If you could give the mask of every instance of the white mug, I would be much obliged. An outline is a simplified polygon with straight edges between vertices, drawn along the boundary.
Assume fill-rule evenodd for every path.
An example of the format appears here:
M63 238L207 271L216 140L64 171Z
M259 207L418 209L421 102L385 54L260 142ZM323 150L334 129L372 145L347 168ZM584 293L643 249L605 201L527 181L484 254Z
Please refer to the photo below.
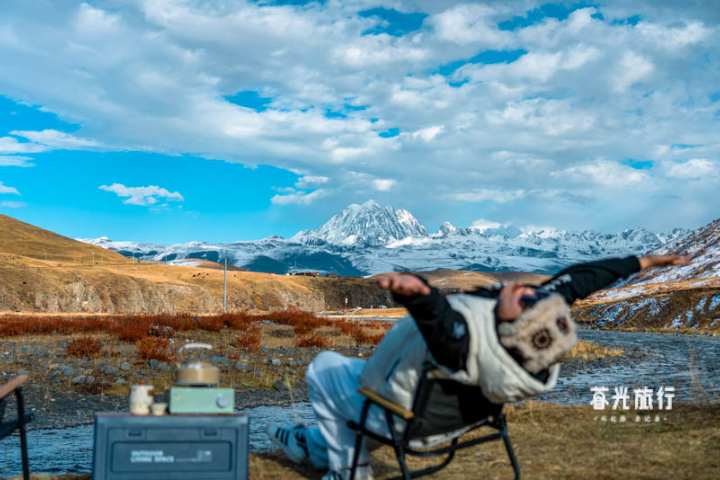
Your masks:
M141 385L132 385L129 401L130 405L130 413L137 415L147 415L150 411L150 407L153 402L154 396L154 387L151 385Z

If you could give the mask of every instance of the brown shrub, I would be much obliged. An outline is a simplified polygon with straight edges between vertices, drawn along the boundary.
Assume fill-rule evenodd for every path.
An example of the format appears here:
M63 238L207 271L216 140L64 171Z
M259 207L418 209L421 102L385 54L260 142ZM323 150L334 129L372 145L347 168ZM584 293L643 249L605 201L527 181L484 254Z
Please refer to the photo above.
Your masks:
M246 328L244 332L240 335L235 337L236 342L239 347L246 349L250 352L255 352L259 351L262 337L261 327L255 323Z
M145 337L137 343L138 350L137 355L140 360L149 360L153 359L165 362L170 362L175 360L175 352L171 342L168 339L152 337Z
M94 358L98 356L102 353L102 344L95 338L88 336L84 336L68 341L66 348L66 354L71 357L79 358L83 358L87 357Z
M137 318L129 317L122 319L118 319L111 324L110 333L121 341L136 342L146 337L148 332L152 326L147 318Z
M376 321L364 322L362 323L343 320L336 322L335 326L345 335L349 336L358 343L377 345L382 340L392 324L388 322ZM367 328L373 330L383 330L379 333L369 333L364 329Z
M317 317L313 314L295 309L255 315L243 312L205 316L194 316L187 314L147 314L73 318L63 317L31 316L0 316L0 338L22 335L42 335L83 333L87 334L104 332L109 333L121 341L136 342L147 336L149 332L164 331L159 337L167 337L171 329L176 332L201 329L209 331L219 331L224 327L244 331L257 322L269 320L277 324L291 326L299 337L307 335L317 328L335 325L336 322Z
M224 328L225 324L224 319L218 316L202 316L197 321L197 327L204 330L211 332L215 332L220 330Z
M318 335L314 333L314 334L303 336L296 339L295 346L301 348L308 348L313 347L324 348L328 347L330 342L325 338Z

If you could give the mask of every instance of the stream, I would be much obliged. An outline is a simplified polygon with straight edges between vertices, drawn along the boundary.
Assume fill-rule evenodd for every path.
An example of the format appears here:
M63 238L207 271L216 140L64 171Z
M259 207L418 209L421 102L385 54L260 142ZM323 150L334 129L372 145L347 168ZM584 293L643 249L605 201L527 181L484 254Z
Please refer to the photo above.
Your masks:
M649 387L656 393L659 387L675 387L673 403L720 402L720 337L657 333L625 332L581 329L577 332L580 338L609 348L622 348L626 353L626 358L601 360L592 364L583 365L575 362L562 368L557 387L543 397L544 401L563 404L589 404L593 397L591 387L609 387L607 398L612 406L613 387L628 387L630 395L628 404L634 406L633 388ZM29 454L31 471L53 473L90 471L93 441L93 425L61 429L36 430L28 433ZM240 411L250 414L250 443L252 452L266 451L272 448L264 433L267 423L293 423L297 420L311 424L314 416L310 404L303 402L291 407L265 406ZM19 438L13 437L0 441L0 476L4 477L21 474Z

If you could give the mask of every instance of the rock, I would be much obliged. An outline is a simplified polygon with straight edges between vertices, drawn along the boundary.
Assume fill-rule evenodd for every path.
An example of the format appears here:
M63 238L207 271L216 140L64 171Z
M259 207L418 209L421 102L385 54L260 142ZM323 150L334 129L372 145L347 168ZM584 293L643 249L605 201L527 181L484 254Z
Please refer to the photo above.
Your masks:
M167 371L171 370L171 366L169 363L165 362L160 362L158 366L159 370L163 371Z
M67 342L65 341L61 341L57 343L60 348L66 348L67 346Z
M304 362L300 359L296 359L294 363L297 366L303 366Z
M62 371L65 376L69 376L73 374L75 371L75 369L73 367L69 366L64 366L66 367L61 367L60 370Z
M115 380L115 384L125 384L128 382L124 379L122 378L118 378L116 379Z
M53 380L63 375L63 373L60 369L56 369L56 370L51 371L48 375L47 379L49 380Z
M268 362L274 366L280 366L282 363L280 359L274 358L270 358Z
M120 369L114 366L110 365L106 365L102 368L102 372L108 375L117 375L120 373Z
M17 370L17 375L22 375L29 374L29 370L19 370L18 372Z
M149 367L152 369L157 369L159 365L160 362L156 359L150 359L148 362Z
M287 389L287 386L284 381L280 380L277 381L273 383L273 388L278 391L283 391Z
M261 377L263 375L263 371L261 370L254 370L253 375L256 377Z
M75 377L74 377L71 382L73 384L81 384L85 383L86 379L86 376L84 375L79 375Z
M244 363L238 362L235 364L235 369L246 372L248 372L250 371L250 367Z
M95 377L91 376L87 376L85 380L85 383L88 384L94 384L95 382Z
M132 369L132 365L131 364L127 362L123 362L120 367L121 370L125 371L129 371Z
M219 356L213 356L210 361L213 363L219 363L223 364L228 362L228 358Z

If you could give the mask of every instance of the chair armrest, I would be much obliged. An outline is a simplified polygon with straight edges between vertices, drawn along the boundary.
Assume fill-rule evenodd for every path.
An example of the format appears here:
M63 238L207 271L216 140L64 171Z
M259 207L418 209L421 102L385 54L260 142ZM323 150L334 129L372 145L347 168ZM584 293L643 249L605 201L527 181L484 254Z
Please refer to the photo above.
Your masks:
M414 413L395 403L366 388L359 388L358 392L367 398L371 402L384 408L390 411L396 415L406 420L408 420L414 417Z
M28 375L21 375L14 378L0 388L0 399L2 399L22 385L28 379Z

